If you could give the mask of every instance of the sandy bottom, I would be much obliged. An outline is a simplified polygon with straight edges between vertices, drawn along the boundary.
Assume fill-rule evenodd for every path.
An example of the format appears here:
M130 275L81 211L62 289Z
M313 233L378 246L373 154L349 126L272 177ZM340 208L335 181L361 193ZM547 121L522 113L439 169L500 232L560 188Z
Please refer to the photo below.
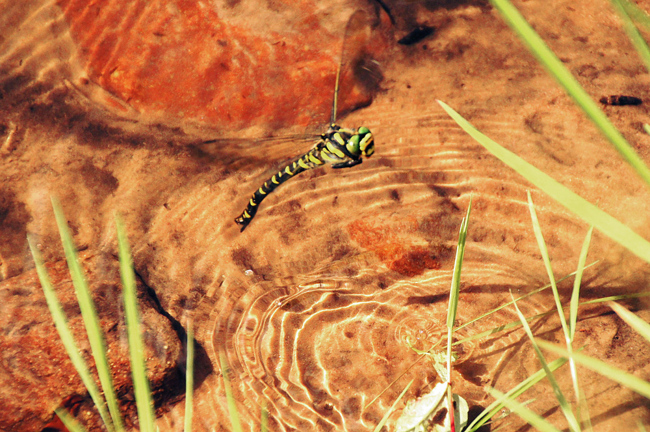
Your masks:
M0 39L0 236L0 270L4 283L32 268L25 247L25 233L37 234L48 261L62 259L47 195L56 194L61 200L79 246L93 254L111 257L116 247L112 212L120 210L128 227L136 270L146 285L155 291L163 308L182 325L194 318L198 342L209 358L200 368L213 371L197 386L195 431L230 430L217 353L224 351L232 369L233 383L243 422L255 425L263 405L270 411L271 430L371 431L406 384L415 379L407 399L426 393L438 379L429 360L419 360L406 341L423 350L445 340L447 300L459 225L471 199L472 207L457 325L468 323L507 302L547 284L548 278L537 248L526 203L526 190L531 190L558 280L574 270L588 226L525 182L463 133L436 103L437 98L452 106L483 132L647 237L648 189L519 42L491 7L479 2L447 2L414 6L392 5L398 20L390 41L398 39L417 23L436 28L431 35L414 45L389 44L380 63L385 78L373 103L341 120L345 126L368 126L375 135L376 155L347 170L318 169L293 178L266 199L251 225L241 234L233 221L247 205L250 194L287 161L310 148L310 142L229 140L202 146L219 128L218 123L176 119L161 107L154 113L118 98L119 110L101 90L79 91L78 84L91 67L59 5L35 1L2 9L2 25L13 30ZM622 94L644 99L639 106L602 106L610 118L647 162L649 140L641 128L648 118L649 78L606 1L532 0L515 4L593 97ZM533 349L520 328L480 336L484 332L517 320L513 307L507 307L458 331L458 346L459 362L452 377L454 389L474 407L490 404L485 385L506 391L539 369ZM581 308L575 344L589 354L646 379L650 376L648 346L605 306L592 305ZM584 299L647 291L648 266L597 232L587 260L599 262L587 270L581 291ZM634 429L637 420L648 422L648 401L594 373L581 369L581 384L595 431ZM534 400L528 406L561 428L567 427L549 385L543 381L520 400ZM553 298L548 290L522 300L519 305L527 317L553 310ZM532 322L537 336L558 343L563 340L557 313ZM167 407L159 422L161 430L182 430L183 404ZM647 301L640 299L626 305L648 321ZM513 415L505 419L505 430L528 430L524 423ZM573 394L566 367L557 374L568 395ZM573 279L560 283L563 300L568 302Z

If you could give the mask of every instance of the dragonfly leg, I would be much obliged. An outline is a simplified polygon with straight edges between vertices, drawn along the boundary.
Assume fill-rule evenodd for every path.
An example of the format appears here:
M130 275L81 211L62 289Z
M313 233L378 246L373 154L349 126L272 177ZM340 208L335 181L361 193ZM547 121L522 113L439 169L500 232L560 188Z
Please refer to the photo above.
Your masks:
M355 160L351 160L344 162L332 165L332 168L336 169L343 168L347 168L355 166L362 163L362 159L357 159Z

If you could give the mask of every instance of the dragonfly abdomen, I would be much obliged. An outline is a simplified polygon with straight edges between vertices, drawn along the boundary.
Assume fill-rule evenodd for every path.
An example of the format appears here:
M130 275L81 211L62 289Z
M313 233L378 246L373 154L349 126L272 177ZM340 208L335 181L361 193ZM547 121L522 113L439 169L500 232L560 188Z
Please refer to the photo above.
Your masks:
M346 129L341 129L338 125L332 124L328 130L311 150L278 172L269 179L252 195L245 210L235 221L241 227L240 231L244 230L256 214L260 204L266 196L287 180L300 173L329 163L334 168L346 168L361 164L363 155L369 157L374 153L374 143L372 135L368 129L363 127L356 132Z
M304 171L318 167L326 163L320 156L320 153L316 147L295 161L283 168L266 181L263 184L251 197L247 206L243 213L235 219L236 223L241 226L241 232L246 228L255 215L260 204L268 194L272 192L279 186L294 176Z

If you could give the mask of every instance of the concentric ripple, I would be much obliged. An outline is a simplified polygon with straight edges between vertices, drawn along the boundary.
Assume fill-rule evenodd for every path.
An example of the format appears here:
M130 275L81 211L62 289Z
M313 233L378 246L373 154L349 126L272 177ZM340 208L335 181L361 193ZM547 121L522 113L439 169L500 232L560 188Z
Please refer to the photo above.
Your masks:
M445 272L439 280L425 279L418 283L407 283L397 280L383 289L378 282L383 277L373 278L337 276L279 280L232 288L217 301L212 318L216 324L211 335L215 352L224 350L232 368L238 399L247 408L243 414L248 422L257 423L261 406L267 406L276 430L368 430L375 426L409 380L416 379L417 388L425 388L437 379L431 360L418 356L410 346L418 350L426 350L435 346L434 352L443 352L446 345L446 300L446 287L440 285L450 274ZM472 355L493 353L512 342L505 338L479 349L470 341L456 347L457 363L471 362ZM376 259L374 264L364 261L363 266L370 273L386 277L386 271ZM355 267L354 257L338 263L338 268ZM463 330L456 335L457 340L476 332Z
M379 290L375 288L360 286L341 280L320 281L316 283L284 285L258 284L248 289L245 295L233 302L233 313L227 316L214 334L215 345L227 340L227 352L240 380L239 389L254 400L266 399L273 418L286 429L318 428L322 430L358 430L367 428L380 417L386 405L377 403L367 409L363 408L398 378L415 359L414 353L397 336L406 325L415 324L412 313L419 308L404 308L406 300L396 288ZM419 368L411 373L423 373L424 381L435 379L431 372ZM386 394L394 396L396 388ZM421 316L421 323L427 319Z

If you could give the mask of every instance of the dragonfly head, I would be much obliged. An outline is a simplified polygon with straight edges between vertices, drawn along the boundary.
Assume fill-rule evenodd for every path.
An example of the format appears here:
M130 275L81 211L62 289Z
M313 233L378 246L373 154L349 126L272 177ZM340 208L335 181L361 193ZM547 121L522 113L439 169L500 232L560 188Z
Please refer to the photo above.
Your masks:
M371 132L368 128L361 126L357 131L348 141L346 145L348 151L355 155L361 155L366 157L370 157L374 152L374 140L373 136Z

